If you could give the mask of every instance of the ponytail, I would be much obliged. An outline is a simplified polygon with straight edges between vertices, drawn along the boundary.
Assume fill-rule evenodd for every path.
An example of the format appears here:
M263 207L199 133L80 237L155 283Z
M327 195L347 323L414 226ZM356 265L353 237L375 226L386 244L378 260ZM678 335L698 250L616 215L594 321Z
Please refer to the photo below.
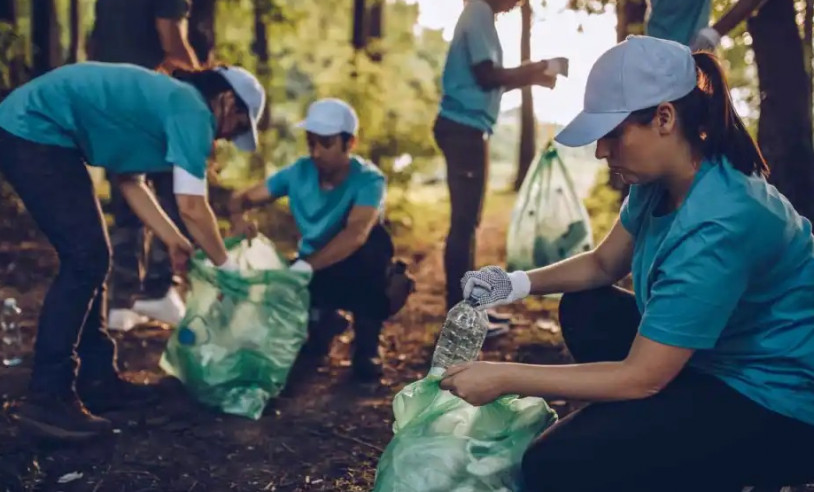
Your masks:
M747 175L757 174L768 178L770 170L759 148L747 130L742 120L735 110L722 68L714 55L708 52L697 52L692 55L696 63L698 82L696 87L686 96L671 102L676 109L682 132L694 149L698 149L705 158L712 159L726 157L736 169ZM630 120L641 124L649 122L655 117L657 108L653 107L631 113Z

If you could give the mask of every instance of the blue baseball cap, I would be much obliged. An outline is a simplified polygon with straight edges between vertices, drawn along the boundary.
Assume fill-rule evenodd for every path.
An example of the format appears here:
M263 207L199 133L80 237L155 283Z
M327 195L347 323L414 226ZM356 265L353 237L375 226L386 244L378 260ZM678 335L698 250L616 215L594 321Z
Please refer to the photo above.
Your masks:
M625 40L605 52L594 64L588 77L584 99L584 109L555 137L556 141L566 146L575 147L587 145L603 137L626 119L632 112L679 99L690 93L697 85L696 65L689 48L679 43L647 36L630 36Z
M266 103L266 96L265 91L257 78L244 68L236 66L227 66L214 69L223 76L231 86L237 96L246 104L251 124L250 130L231 139L237 148L244 151L252 152L257 149L258 135L257 125Z
M356 112L349 104L339 99L333 98L326 98L315 101L311 104L308 109L305 120L301 121L297 126L317 135L328 136L344 133L355 135L358 130L359 122Z

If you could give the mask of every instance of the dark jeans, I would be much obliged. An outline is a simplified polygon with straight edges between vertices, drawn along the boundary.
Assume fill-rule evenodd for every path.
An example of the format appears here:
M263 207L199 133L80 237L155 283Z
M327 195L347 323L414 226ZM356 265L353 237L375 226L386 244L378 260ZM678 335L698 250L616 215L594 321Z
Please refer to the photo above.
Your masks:
M774 413L737 392L717 378L691 369L686 369L656 396L638 400L592 404L566 417L542 434L525 453L522 468L527 490L548 492L617 491L740 491L745 485L766 486L796 485L814 479L814 426ZM577 362L613 361L625 358L637 332L639 314L632 294L616 287L605 288L564 295L560 305L560 319L566 344Z
M38 144L20 139L0 129L0 171L19 195L28 211L56 250L60 264L59 271L46 296L40 313L30 388L32 392L68 395L73 391L80 358L82 362L80 377L104 378L114 374L116 347L106 330L106 292L104 282L109 270L110 246L99 203L89 174L78 150Z
M450 308L462 300L462 290L460 281L466 272L474 268L476 245L476 230L480 222L484 201L488 175L488 134L475 128L460 124L439 116L434 125L434 137L445 158L447 166L447 182L449 190L451 209L451 220L445 248L444 263L446 278L446 293L447 307Z
M143 224L130 207L115 184L115 174L107 173L111 183L110 210L115 220L110 234L113 250L113 264L109 281L111 308L131 308L135 297L158 299L166 295L173 283L173 274L167 247L156 236L147 232ZM172 172L160 172L146 174L147 181L152 187L161 207L185 235L186 230L179 213L173 189L173 179ZM144 242L151 237L148 245Z
M346 259L322 270L316 271L309 286L312 307L325 310L347 310L353 314L357 354L373 356L377 350L379 337L383 323L389 316L389 303L385 293L387 268L394 254L394 247L390 235L383 225L377 225L371 231L368 239L363 246Z

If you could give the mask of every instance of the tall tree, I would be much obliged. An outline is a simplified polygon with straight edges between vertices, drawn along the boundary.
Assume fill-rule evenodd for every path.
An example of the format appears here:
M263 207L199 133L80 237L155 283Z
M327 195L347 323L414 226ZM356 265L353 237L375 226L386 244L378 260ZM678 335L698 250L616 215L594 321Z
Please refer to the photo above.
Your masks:
M532 88L528 86L521 89L521 104L520 121L521 125L518 169L514 184L514 189L519 191L534 157L536 144L536 127L534 113ZM526 0L521 7L521 60L525 62L531 60L531 42L532 10L530 3Z
M352 45L356 51L364 49L367 44L367 37L366 18L367 16L365 0L354 0L353 7L352 41Z
M748 30L752 37L760 90L760 117L758 125L758 142L772 169L771 180L803 216L814 220L814 149L812 143L812 112L810 104L810 90L799 31L795 19L795 10L793 0L774 0L766 3L748 22Z
M31 3L32 35L32 43L34 47L33 60L33 69L34 75L39 75L61 64L59 36L59 27L57 20L55 0L39 0Z
M368 26L366 35L368 39L368 50L370 58L375 62L381 62L383 55L381 42L383 38L384 8L384 0L373 0L368 10Z

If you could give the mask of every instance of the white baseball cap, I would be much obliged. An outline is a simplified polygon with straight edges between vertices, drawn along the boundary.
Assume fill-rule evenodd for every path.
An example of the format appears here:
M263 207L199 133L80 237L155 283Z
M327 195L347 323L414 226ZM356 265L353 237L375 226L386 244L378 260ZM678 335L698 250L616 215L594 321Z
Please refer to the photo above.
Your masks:
M359 121L355 110L347 103L339 99L333 98L326 98L315 101L309 106L305 120L301 121L297 126L317 135L328 136L344 133L355 135L358 129Z
M241 67L235 66L227 66L214 69L223 76L232 87L237 96L244 102L248 110L251 126L250 130L233 138L233 142L238 149L251 152L257 150L258 134L257 126L265 105L266 99L265 91L259 81L252 73Z
M554 139L565 146L577 147L589 144L603 137L621 123L634 111L653 107L665 102L675 101L689 94L697 85L696 65L689 48L679 43L646 36L630 36L623 42L618 44L607 51L595 62L588 77L584 99L584 108Z

